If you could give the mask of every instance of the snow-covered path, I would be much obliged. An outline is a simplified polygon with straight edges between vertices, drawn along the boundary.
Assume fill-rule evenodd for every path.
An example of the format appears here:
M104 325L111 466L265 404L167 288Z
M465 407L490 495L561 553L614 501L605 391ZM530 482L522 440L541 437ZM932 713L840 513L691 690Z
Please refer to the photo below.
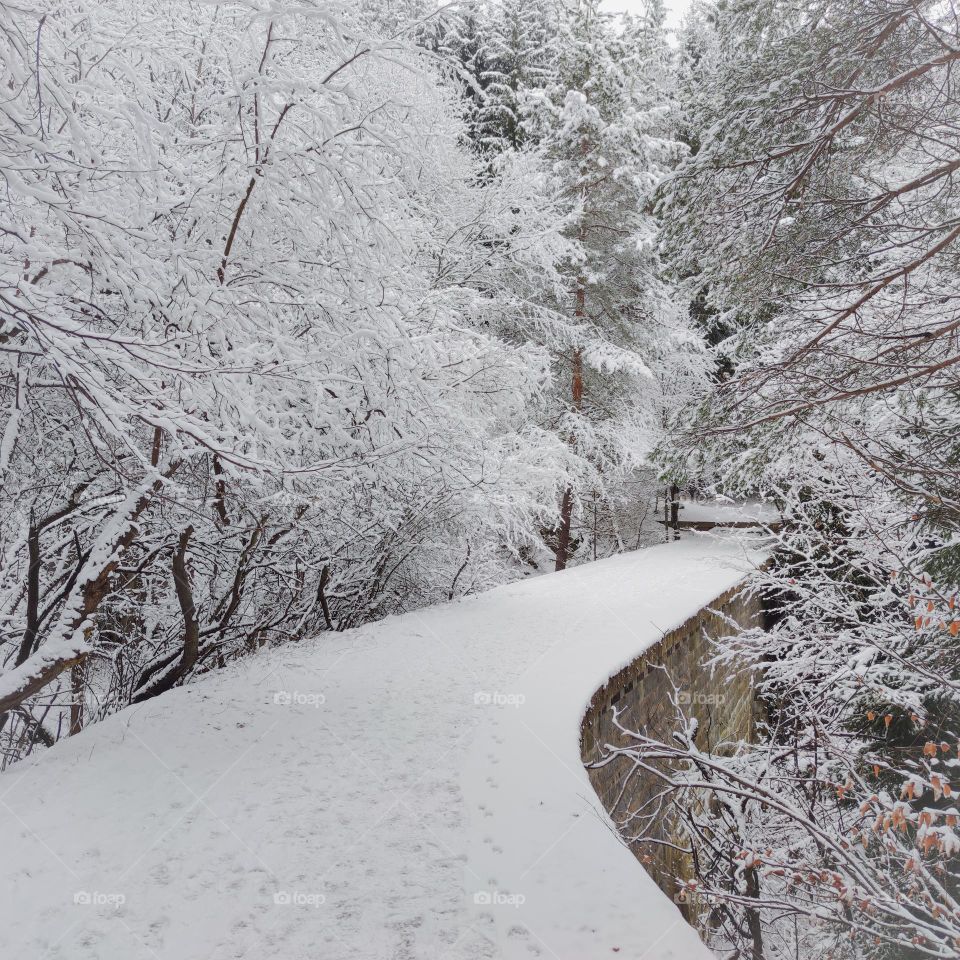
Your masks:
M749 563L739 542L698 538L633 553L261 655L109 719L0 777L1 955L70 960L314 960L452 960L535 957L581 960L610 957L692 960L709 956L677 911L613 834L579 760L579 720L593 691L625 662L738 580Z

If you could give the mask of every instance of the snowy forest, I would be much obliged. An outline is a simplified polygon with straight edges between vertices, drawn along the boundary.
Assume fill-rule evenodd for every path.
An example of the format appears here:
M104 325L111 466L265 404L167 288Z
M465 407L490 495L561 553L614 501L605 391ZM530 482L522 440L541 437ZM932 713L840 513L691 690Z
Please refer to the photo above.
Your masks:
M716 958L756 960L917 960L960 956L960 190L960 6L953 0L694 0L674 28L663 0L643 0L628 14L592 0L247 0L12 0L0 3L2 192L0 311L0 766L9 777L119 713L262 656L523 580L532 582L671 539L669 499L766 503L782 520L764 531L766 556L749 581L769 612L764 629L734 623L714 642L717 667L750 674L764 712L753 739L707 751L681 698L669 740L635 729L617 752L659 784L658 814L676 816L693 869L688 888L710 906L701 936Z

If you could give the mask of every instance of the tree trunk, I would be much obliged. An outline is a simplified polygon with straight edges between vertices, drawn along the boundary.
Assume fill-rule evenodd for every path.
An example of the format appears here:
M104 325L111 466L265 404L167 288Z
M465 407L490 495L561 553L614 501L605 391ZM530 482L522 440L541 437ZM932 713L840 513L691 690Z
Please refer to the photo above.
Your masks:
M669 487L669 495L670 525L675 533L673 535L675 540L679 539L679 497L680 491L678 485L674 484Z
M83 726L84 667L83 661L73 664L71 671L71 697L69 735L73 736L81 731Z
M568 486L564 491L561 503L561 521L559 526L555 556L555 571L565 570L569 553L572 513L573 494L572 488Z
M216 478L215 483L215 489L214 506L221 522L225 526L229 526L230 520L226 505L226 484L223 477L224 473L219 457L215 454L212 457L213 472Z
M571 533L573 502L573 489L569 485L564 492L561 504L561 516L555 556L556 557L555 570L559 571L565 569L569 558ZM582 409L583 381L582 355L580 350L576 349L573 354L572 391L573 408L578 412ZM578 284L577 299L577 315L583 316L585 291L582 281ZM576 441L571 437L571 444Z
M764 956L761 921L759 911L748 907L746 911L748 926L752 940L751 960L764 960ZM744 871L748 897L759 899L760 893L759 877L755 866Z
M172 569L176 593L184 621L184 629L183 650L181 664L181 674L185 675L196 663L199 652L199 627L189 574L186 565L186 548L195 529L190 524L181 534L172 564Z
M26 661L32 652L39 628L40 588L41 555L40 550L40 536L41 528L35 519L31 510L31 518L28 536L27 606L26 611L26 625L15 665L19 666Z
M131 702L139 703L152 698L175 687L196 664L199 654L199 625L186 558L187 547L195 529L189 524L181 534L172 561L172 571L175 590L184 623L183 645L179 664L173 666L173 657L167 657L142 676Z
M322 570L318 586L317 597L320 603L326 625L328 630L332 630L333 626L327 598L325 592L325 588L329 580L330 572L329 565L325 565Z

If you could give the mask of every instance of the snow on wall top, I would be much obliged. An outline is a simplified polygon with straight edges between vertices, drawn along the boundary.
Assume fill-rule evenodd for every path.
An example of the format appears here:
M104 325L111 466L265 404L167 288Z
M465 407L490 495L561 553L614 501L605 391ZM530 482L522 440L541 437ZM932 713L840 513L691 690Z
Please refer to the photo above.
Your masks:
M719 499L711 501L680 500L679 520L690 522L710 522L720 524L744 523L771 524L783 520L779 511L772 503L757 501L738 502L727 499Z
M736 538L692 538L493 590L484 595L271 652L119 714L0 776L0 843L5 867L0 898L0 940L10 953L67 960L250 960L325 958L336 960L514 958L693 960L710 954L616 836L578 757L580 720L594 690L649 645L738 581L752 561Z

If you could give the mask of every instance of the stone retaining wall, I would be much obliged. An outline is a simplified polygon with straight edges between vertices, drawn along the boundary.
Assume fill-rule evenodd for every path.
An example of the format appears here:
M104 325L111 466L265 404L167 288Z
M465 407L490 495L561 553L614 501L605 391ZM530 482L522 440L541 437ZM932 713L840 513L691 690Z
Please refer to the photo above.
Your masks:
M710 639L731 632L720 613L744 626L762 625L763 615L759 598L749 596L740 585L724 594L663 638L595 693L582 722L581 753L595 790L626 839L638 826L628 827L626 822L661 790L660 780L652 775L627 777L633 766L628 758L620 757L600 767L589 766L604 755L604 746L626 746L630 742L613 723L613 710L618 709L620 722L629 730L644 731L650 736L668 741L675 726L675 712L671 699L676 685L686 713L699 720L698 744L709 750L725 740L752 739L755 714L753 691L749 679L704 666L712 653ZM677 895L676 877L688 878L691 874L687 857L666 845L633 843L631 848L664 891L676 899L688 920L695 919ZM652 835L665 840L674 840L670 821L657 816Z

